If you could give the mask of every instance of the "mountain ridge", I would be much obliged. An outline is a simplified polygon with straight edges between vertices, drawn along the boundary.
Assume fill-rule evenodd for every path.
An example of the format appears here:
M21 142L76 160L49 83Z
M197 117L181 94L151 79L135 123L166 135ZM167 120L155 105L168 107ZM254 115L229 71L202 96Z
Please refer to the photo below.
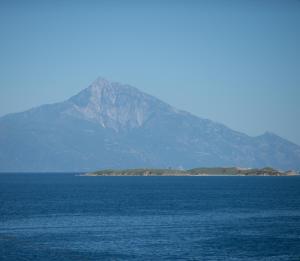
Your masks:
M25 111L0 117L0 171L34 171L88 171L97 169L112 168L161 167L190 168L202 166L228 166L259 167L270 166L282 169L300 169L300 146L269 132L255 137L230 129L226 125L196 116L188 112L179 110L170 105L127 84L111 82L99 77L94 82L77 94L62 102L44 105Z

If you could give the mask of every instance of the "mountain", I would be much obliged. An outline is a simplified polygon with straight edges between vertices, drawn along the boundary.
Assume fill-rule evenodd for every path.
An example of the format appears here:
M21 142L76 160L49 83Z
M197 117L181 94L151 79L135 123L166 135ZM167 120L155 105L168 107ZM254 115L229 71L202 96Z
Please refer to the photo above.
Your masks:
M233 130L223 125L207 119L202 119L187 112L178 110L156 98L142 92L131 86L108 81L102 78L98 78L87 88L64 102L41 106L21 113L10 114L0 118L0 171L88 171L106 168L139 168L143 167L164 168L191 168L205 166L226 166L259 167L270 166L281 169L300 169L300 147L274 134L268 132L258 137L252 137Z

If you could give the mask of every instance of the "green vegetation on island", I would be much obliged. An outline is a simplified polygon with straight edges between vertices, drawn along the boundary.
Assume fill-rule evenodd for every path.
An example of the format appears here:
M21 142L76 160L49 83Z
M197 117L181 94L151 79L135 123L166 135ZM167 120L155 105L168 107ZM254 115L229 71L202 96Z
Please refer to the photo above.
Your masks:
M85 175L90 176L207 176L211 175L222 176L291 176L300 175L296 172L292 171L281 171L274 169L270 167L260 168L249 168L227 167L214 167L212 168L196 168L188 170L168 169L155 169L151 168L137 169L124 169L118 170L110 169L97 171L85 174Z

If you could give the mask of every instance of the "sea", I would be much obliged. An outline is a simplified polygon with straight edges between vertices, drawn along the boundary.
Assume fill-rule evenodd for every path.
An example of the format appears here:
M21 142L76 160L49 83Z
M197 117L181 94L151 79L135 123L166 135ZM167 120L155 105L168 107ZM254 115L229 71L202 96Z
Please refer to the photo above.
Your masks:
M101 177L81 176L75 173L10 173L0 175L0 261L36 260L40 261L63 260L180 260L300 260L300 177L244 177L240 176L170 177Z

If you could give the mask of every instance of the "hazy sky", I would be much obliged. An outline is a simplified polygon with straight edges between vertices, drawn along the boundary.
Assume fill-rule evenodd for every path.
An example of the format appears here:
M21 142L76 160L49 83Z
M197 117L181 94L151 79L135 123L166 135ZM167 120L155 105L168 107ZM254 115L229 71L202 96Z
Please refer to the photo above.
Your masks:
M300 0L268 0L172 1L26 1L0 0L0 115L19 111L43 104L61 101L73 95L89 85L99 75L111 80L130 84L167 102L178 108L189 111L199 116L223 123L236 130L252 135L258 135L268 130L300 144Z

